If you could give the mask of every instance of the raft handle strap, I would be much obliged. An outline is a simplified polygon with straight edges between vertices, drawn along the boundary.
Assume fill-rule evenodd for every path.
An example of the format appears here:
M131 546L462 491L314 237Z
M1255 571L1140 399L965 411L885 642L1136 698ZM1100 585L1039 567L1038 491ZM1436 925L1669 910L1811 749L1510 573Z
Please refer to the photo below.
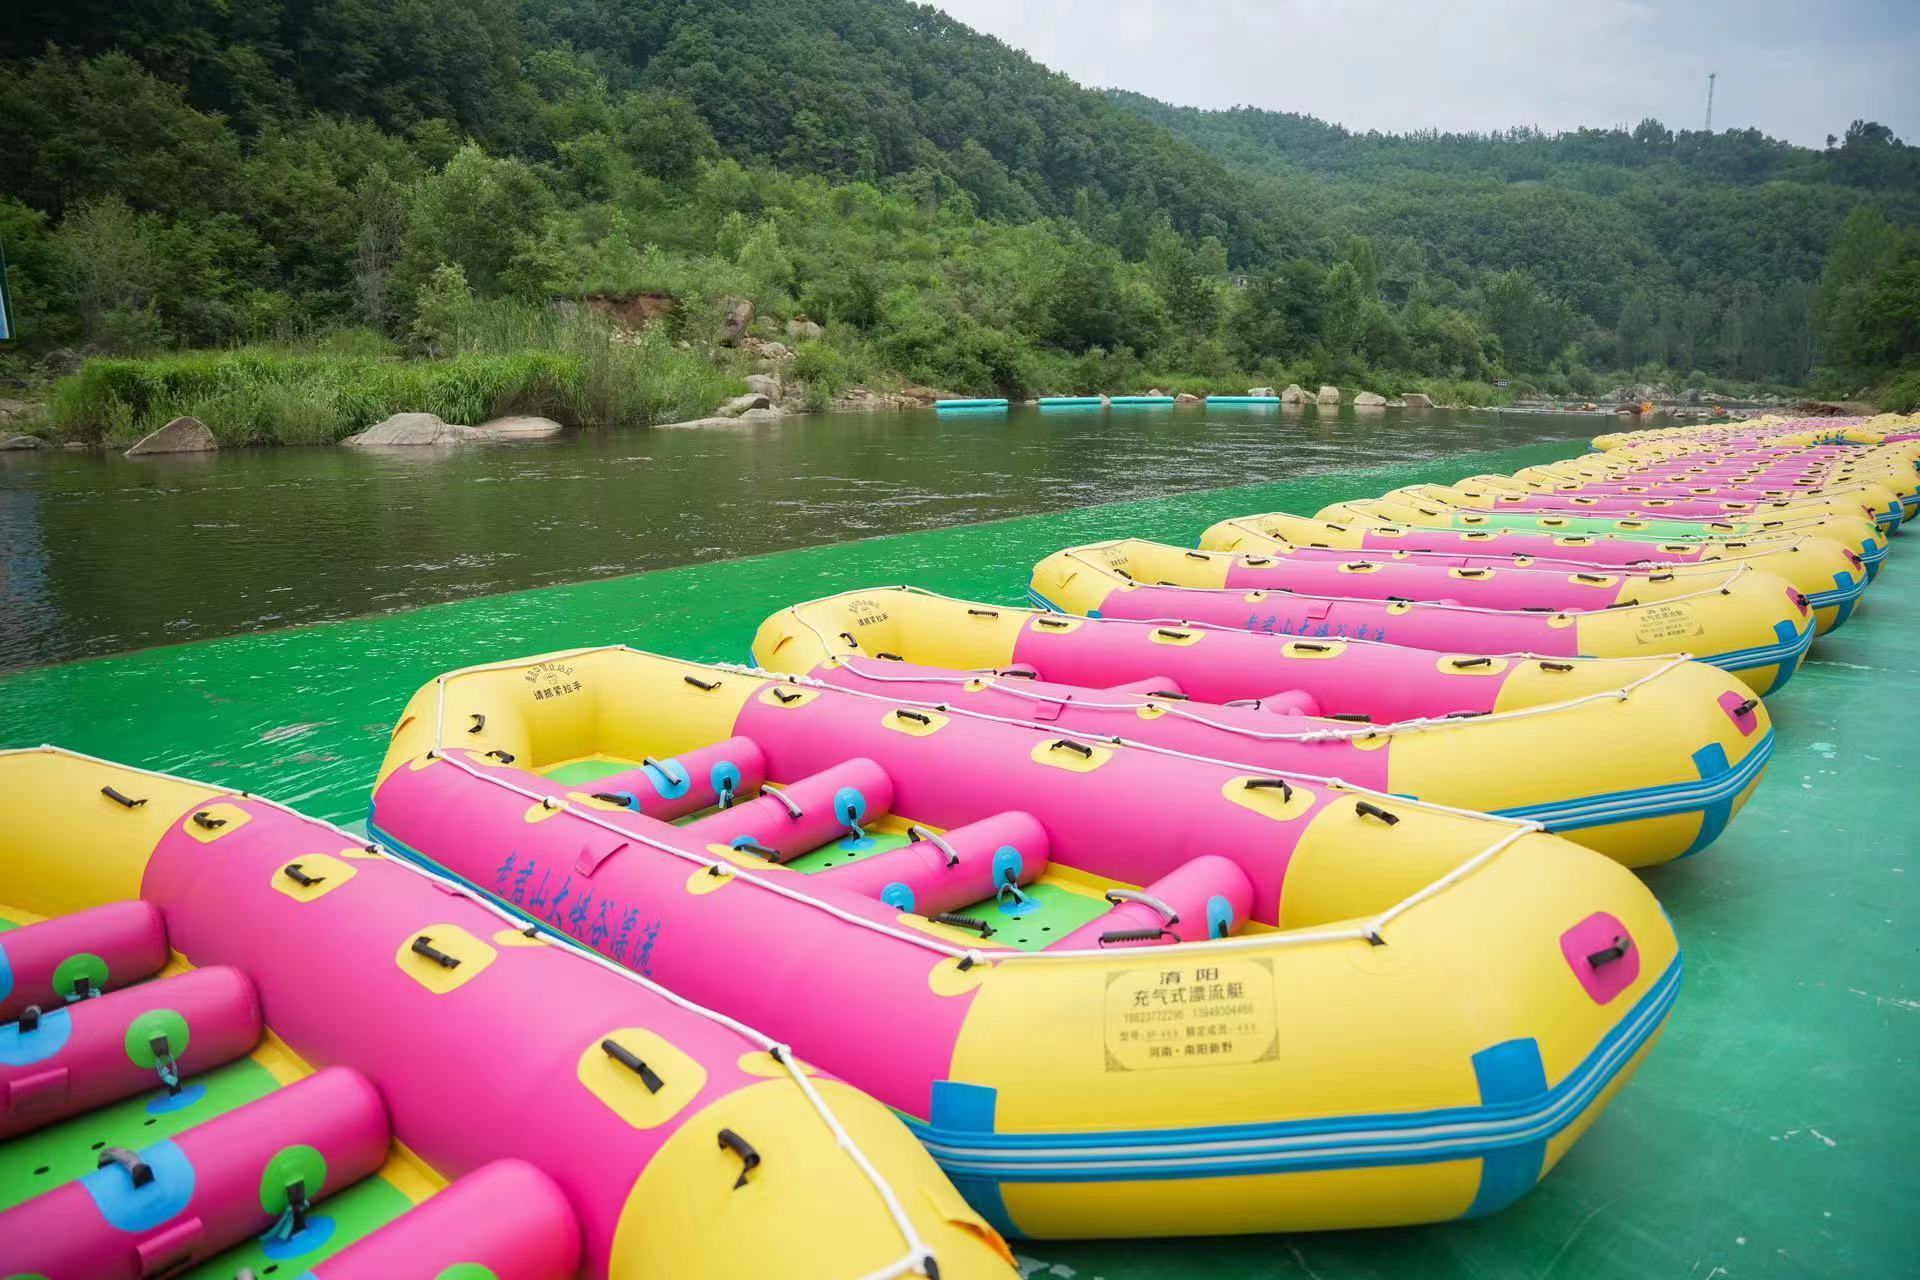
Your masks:
M730 1128L722 1128L717 1135L720 1147L731 1151L740 1157L743 1163L743 1167L739 1176L732 1187L736 1190L746 1187L748 1180L748 1175L762 1163L762 1157L752 1145Z
M467 732L470 734L478 734L484 730L486 722L486 717L483 713L469 713L474 723Z
M983 938L992 936L995 931L987 921L953 913L939 913L930 917L934 922L951 926L974 930Z
M1624 936L1616 936L1610 946L1590 954L1586 958L1590 967L1596 970L1624 958L1631 948L1631 940Z
M1067 749L1074 752L1085 758L1090 759L1094 756L1093 749L1089 746L1067 738L1060 738L1049 744L1049 750Z
M299 862L288 864L282 869L282 873L302 888L310 887L324 883L325 877L317 877L305 873Z
M167 1036L163 1033L152 1036L147 1047L154 1058L156 1073L167 1089L170 1097L177 1097L181 1088L179 1067Z
M1019 678L1035 680L1039 679L1038 673L1014 668L992 671L995 676L1003 678Z
M1541 660L1538 664L1542 670L1560 673L1572 672L1575 668L1574 663Z
M1144 696L1151 698L1159 698L1180 701L1191 701L1190 696L1184 693L1171 690L1150 690Z
M485 753L485 758L492 758L497 759L503 764L512 764L516 758L513 754L502 750L496 749Z
M1360 723L1371 723L1371 717L1363 713L1334 713L1321 718L1347 722Z
M103 994L93 983L91 976L83 973L76 975L64 997L67 1003L76 1003Z
M592 792L590 798L606 803L619 805L624 808L636 807L635 802L636 798L631 793L607 792Z
M924 713L903 708L895 710L894 715L899 719L913 721L923 725L932 725L932 718Z
M781 853L749 837L742 837L731 846L737 851L748 853L769 862L778 863L781 858Z
M908 827L907 834L910 842L927 842L946 856L946 867L951 868L959 864L960 856L944 838L921 825L913 824Z
M837 634L842 638L852 647L856 649L860 647L856 638L849 632L844 630Z
M996 618L1000 615L997 610L971 607L967 609L967 615L992 618Z
M1295 647L1304 652L1326 652L1330 650L1331 646L1323 644L1304 642L1296 642Z
M1098 943L1103 946L1113 943L1157 940L1163 936L1174 936L1177 942L1177 935L1171 935L1170 931L1164 928L1144 928L1140 929L1110 931L1099 934Z
M638 1076L650 1093L658 1093L664 1086L664 1081L645 1061L610 1038L602 1039L600 1046L607 1055Z
M1389 826L1397 825L1400 820L1398 816L1370 802L1363 800L1357 800L1355 806L1356 813L1362 817L1374 817Z
M146 798L133 798L126 795L109 785L100 787L101 793L118 804L129 809L134 809L142 806L147 802Z
M783 705L788 705L804 696L798 691L789 692L776 687L771 690L772 695Z
M109 1147L100 1152L96 1167L102 1169L114 1164L126 1171L133 1187L138 1188L151 1184L154 1180L153 1170L133 1152L122 1147Z
M1198 560L1206 561L1212 558L1205 552L1195 550L1189 550L1185 552L1186 557Z
M899 662L904 662L905 660L902 656L896 653L882 650L884 651L877 651L874 656L878 659Z
M29 1005L22 1012L17 1021L17 1030L19 1034L23 1035L35 1032L39 1029L42 1011L38 1005Z
M1035 625L1056 629L1064 628L1070 625L1068 620L1042 617L1035 619Z
M802 806L788 795L783 789L762 783L762 795L772 797L785 808L790 818L797 820L803 816L804 810Z
M1733 713L1736 717L1750 714L1761 704L1759 697L1749 697L1733 708Z
M711 692L721 687L721 681L706 681L691 675L683 675L683 682L705 692Z
M420 955L449 970L456 968L461 964L461 960L433 946L430 936L420 935L415 938L410 948L412 953Z
M1604 584L1607 580L1607 576L1582 572L1573 575L1575 580L1584 583Z
M1107 901L1117 906L1129 902L1137 902L1152 909L1162 917L1164 925L1170 926L1179 923L1180 915L1165 901L1143 891L1122 889L1114 889L1108 891L1105 895Z
M1293 797L1293 789L1286 780L1278 778L1251 778L1246 781L1245 788L1250 790L1278 788L1282 794L1283 801L1290 801Z
M1156 628L1155 635L1174 640L1186 640L1192 638L1192 633L1168 628Z
M226 819L212 817L208 811L197 811L192 816L192 821L201 828L211 832L229 824Z
M1456 669L1463 669L1488 666L1492 665L1492 658L1487 656L1480 656L1467 658L1453 658L1450 665Z

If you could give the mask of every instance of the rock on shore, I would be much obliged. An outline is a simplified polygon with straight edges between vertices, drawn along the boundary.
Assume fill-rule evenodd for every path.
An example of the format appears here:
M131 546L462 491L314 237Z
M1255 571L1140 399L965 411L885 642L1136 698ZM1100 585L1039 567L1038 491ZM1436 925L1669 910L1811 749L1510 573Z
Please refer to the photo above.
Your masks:
M178 417L145 437L126 450L125 456L132 457L158 454L217 451L219 447L210 429L193 417Z
M447 423L437 415L429 413L400 413L339 442L348 447L415 447L453 445L489 438L486 433L473 427Z
M1387 405L1387 399L1380 394L1368 391L1358 392L1353 398L1352 403L1356 408L1381 408Z

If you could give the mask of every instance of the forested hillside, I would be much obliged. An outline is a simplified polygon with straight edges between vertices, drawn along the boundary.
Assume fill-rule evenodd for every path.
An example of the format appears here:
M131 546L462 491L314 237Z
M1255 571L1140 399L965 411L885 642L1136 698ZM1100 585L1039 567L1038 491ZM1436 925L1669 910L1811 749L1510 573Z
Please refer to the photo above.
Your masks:
M850 383L910 380L975 392L1334 381L1394 390L1513 376L1553 392L1588 394L1631 374L1768 383L1881 381L1915 354L1916 152L1869 125L1822 154L1746 134L1672 136L1657 126L1556 138L1357 137L1312 120L1263 112L1200 113L1086 89L931 9L894 0L152 0L14 0L0 16L0 218L21 341L0 354L0 375L31 379L54 349L109 355L259 343L281 352L478 359L550 350L577 385L589 365L681 388L649 399L602 392L590 416L615 421L682 411L725 384L702 372L727 298L752 298L765 326L803 314L824 325L793 370L822 399ZM655 332L619 349L552 319L554 301L646 297Z

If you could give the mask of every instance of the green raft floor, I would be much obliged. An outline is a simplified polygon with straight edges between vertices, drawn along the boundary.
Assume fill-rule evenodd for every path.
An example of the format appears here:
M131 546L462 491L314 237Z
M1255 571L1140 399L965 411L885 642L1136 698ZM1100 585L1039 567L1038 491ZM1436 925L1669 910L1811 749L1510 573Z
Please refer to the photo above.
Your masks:
M1146 1277L1492 1280L1920 1275L1920 956L1916 956L1920 867L1909 868L1920 689L1920 534L1907 534L1852 622L1821 642L1787 689L1769 700L1779 734L1776 759L1753 800L1709 851L1645 877L1672 916L1687 954L1687 981L1666 1033L1639 1074L1547 1180L1512 1208L1486 1219L1399 1230L1217 1239L1016 1243L1025 1274L1054 1280L1142 1280ZM1130 534L1189 544L1214 520L1268 509L1309 513L1332 501L1571 456L1585 445L1571 442L895 536L435 606L411 612L124 655L0 676L0 746L47 742L260 791L335 820L358 819L389 730L410 692L444 668L616 640L687 657L741 661L758 621L786 603L864 585L907 582L1003 604L1020 602L1031 564L1065 544Z

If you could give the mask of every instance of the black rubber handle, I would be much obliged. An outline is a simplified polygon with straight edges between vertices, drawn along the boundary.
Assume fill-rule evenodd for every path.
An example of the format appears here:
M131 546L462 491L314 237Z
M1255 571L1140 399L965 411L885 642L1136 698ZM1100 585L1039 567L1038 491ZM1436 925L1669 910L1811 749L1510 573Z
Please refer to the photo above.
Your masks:
M192 821L198 826L208 831L216 830L228 824L228 820L212 817L207 811L199 811L192 814Z
M1099 935L1098 943L1103 946L1123 942L1149 941L1156 940L1169 932L1163 928L1144 928L1140 929L1108 931Z
M1623 936L1616 936L1612 944L1604 949L1589 954L1586 958L1590 966L1596 970L1624 958L1631 948L1631 940Z
M1075 752L1085 758L1092 758L1094 749L1084 744L1069 739L1061 738L1050 744L1050 749L1065 749Z
M991 925L986 921L967 916L950 913L941 913L929 917L935 922L951 926L969 929L977 932L984 938L992 936L994 931Z
M609 1057L638 1076L650 1093L658 1093L664 1086L664 1081L645 1061L609 1038L603 1040L600 1046Z
M734 1185L734 1189L741 1189L747 1185L748 1175L761 1165L762 1158L755 1148L742 1137L730 1128L722 1128L717 1135L720 1147L731 1151L740 1157L744 1166Z
M1277 788L1282 792L1283 801L1290 801L1293 796L1293 789L1286 780L1275 778L1257 778L1246 781L1245 789L1270 789Z
M1390 826L1397 825L1400 820L1398 816L1378 806L1366 801L1356 801L1356 813L1362 817L1372 817Z
M124 1169L129 1176L133 1187L138 1188L151 1184L154 1180L153 1170L133 1152L125 1148L109 1147L100 1152L96 1168L103 1168L114 1165Z
M429 936L424 935L415 937L410 949L413 953L420 955L449 970L456 968L461 964L461 960L433 946Z
M484 729L486 721L485 715L481 713L470 713L474 723L468 731L469 734L478 734Z
M102 786L100 790L102 794L125 808L134 809L142 806L147 802L146 798L133 798L126 795L111 786Z
M720 681L706 681L691 675L686 675L682 677L685 683L703 691L712 692L720 687Z
M292 863L282 868L283 874L300 886L304 888L324 883L325 877L316 877L305 873L299 863Z

